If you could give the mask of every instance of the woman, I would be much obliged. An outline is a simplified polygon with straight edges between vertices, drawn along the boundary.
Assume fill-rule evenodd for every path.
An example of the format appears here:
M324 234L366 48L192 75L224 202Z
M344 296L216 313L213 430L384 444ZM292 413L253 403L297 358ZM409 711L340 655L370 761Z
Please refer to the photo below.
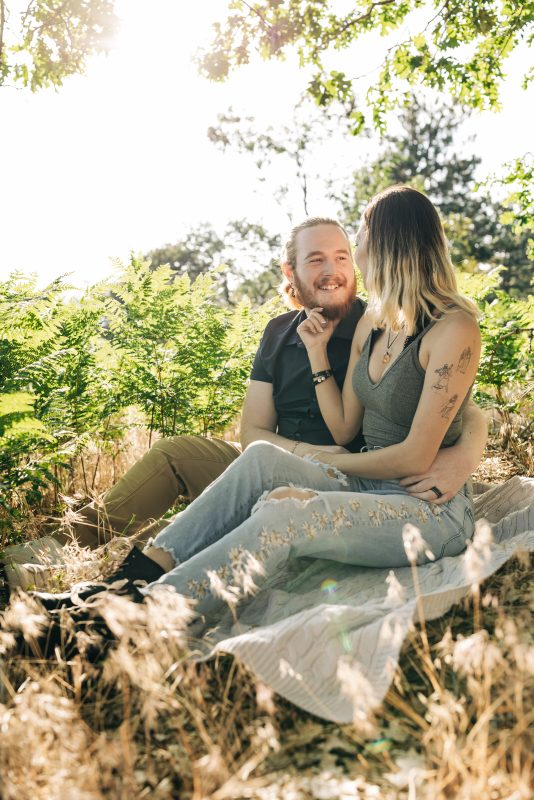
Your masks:
M321 309L313 309L298 331L307 349L321 411L338 445L351 441L362 422L368 451L354 454L321 454L307 459L304 444L295 455L263 441L252 445L148 546L144 554L132 550L132 561L139 560L139 576L152 581L142 592L149 593L161 582L198 601L195 609L209 621L216 622L223 601L233 606L255 590L254 582L276 589L292 574L300 557L327 559L349 565L376 567L404 566L410 563L403 543L403 526L410 522L419 529L426 543L418 562L460 553L473 533L473 508L467 484L450 502L438 506L411 497L397 479L429 468L439 448L452 445L460 435L463 411L469 397L481 351L475 304L459 295L445 236L437 211L422 193L401 185L382 192L366 207L357 239L356 258L369 294L368 310L357 326L343 393L336 387L326 355L326 344L332 332L332 323L321 315ZM270 605L249 618L261 623L285 612ZM207 530L209 543L198 552L194 544L202 537L205 546ZM112 577L132 577L131 563L127 571Z

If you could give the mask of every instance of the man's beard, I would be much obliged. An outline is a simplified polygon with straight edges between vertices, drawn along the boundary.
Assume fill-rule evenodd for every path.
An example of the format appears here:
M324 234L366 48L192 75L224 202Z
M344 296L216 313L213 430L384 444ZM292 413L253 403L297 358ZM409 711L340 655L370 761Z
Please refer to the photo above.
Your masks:
M352 288L343 278L336 281L345 291L344 300L339 299L329 305L323 305L322 315L327 319L335 321L344 318L350 310L356 297L356 285L354 277L352 283ZM320 287L311 291L303 286L295 270L293 273L293 283L296 293L296 298L304 307L309 309L321 307L321 302L315 293ZM332 278L328 278L328 282L333 282Z

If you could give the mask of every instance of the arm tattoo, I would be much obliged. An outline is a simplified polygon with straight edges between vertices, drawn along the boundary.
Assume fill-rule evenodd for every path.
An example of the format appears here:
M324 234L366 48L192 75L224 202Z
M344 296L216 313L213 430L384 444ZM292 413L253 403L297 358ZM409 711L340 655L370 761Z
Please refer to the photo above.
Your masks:
M458 364L455 371L465 374L470 362L472 355L471 348L467 347L462 352L460 356Z
M449 381L451 377L453 369L453 364L449 364L445 363L443 366L433 371L438 374L435 384L433 384L432 388L438 391L444 389L447 393Z
M448 399L442 406L440 410L440 414L443 419L448 420L453 408L456 403L458 398L458 394L455 394Z

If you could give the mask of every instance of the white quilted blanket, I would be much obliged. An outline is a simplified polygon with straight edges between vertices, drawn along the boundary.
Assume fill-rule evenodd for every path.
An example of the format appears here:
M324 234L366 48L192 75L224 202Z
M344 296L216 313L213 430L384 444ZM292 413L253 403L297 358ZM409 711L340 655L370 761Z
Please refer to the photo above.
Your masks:
M219 651L233 654L280 695L317 716L340 723L349 723L380 703L388 689L397 664L403 640L417 618L413 574L410 568L387 570L349 567L316 560L305 573L295 578L296 591L289 592L272 589L263 601L261 618L271 620L270 624L259 624L245 613L236 624L229 615L212 633L210 656ZM483 580L492 574L519 549L534 550L534 479L516 477L475 497L476 518L491 523L493 541L488 544L487 537L480 536L479 544L458 557L450 557L416 568L425 618L431 620L443 614L469 592L474 579ZM322 588L317 592L318 580Z

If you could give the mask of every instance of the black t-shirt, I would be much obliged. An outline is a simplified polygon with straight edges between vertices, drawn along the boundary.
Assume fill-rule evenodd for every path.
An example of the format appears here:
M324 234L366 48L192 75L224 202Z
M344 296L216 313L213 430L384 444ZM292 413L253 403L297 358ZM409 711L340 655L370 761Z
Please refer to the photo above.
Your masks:
M297 333L297 327L305 318L305 310L289 312L276 317L267 324L252 366L251 379L271 383L273 387L273 399L278 418L277 433L290 439L320 445L330 445L335 443L323 419L316 397L308 355L305 347ZM328 358L338 386L342 389L348 364L353 336L357 324L364 312L365 306L361 299L356 299L348 315L337 326L327 346ZM353 452L359 451L365 443L360 432L353 441L344 447Z

